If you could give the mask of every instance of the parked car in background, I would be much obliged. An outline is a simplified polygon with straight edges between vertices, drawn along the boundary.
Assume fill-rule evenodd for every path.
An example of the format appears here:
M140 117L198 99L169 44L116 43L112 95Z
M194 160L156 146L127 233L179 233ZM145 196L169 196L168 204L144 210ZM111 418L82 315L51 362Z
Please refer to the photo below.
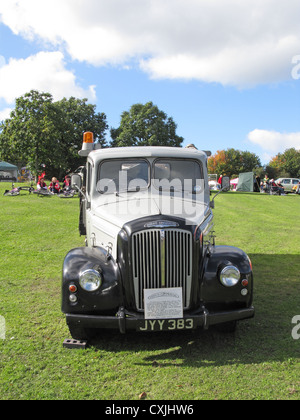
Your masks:
M300 179L296 178L280 178L275 181L276 183L280 182L284 188L285 192L287 193L292 192L293 187L299 184L300 180Z

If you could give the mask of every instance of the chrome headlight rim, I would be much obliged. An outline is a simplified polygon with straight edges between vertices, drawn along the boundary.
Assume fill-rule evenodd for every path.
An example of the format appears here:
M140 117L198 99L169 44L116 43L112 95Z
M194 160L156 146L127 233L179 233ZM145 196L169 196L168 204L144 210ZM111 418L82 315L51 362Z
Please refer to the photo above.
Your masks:
M241 278L241 274L239 270L235 265L231 264L223 267L219 275L219 279L222 285L229 288L232 287L236 286L239 282Z
M101 287L102 283L102 277L98 270L92 269L87 269L80 273L79 280L79 284L84 291L90 292L94 292L98 290Z

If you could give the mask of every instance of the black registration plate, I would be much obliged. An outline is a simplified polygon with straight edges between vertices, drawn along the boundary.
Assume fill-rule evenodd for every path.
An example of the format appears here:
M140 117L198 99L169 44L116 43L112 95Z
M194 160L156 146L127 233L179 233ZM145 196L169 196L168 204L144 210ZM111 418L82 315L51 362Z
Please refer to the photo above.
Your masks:
M177 319L155 319L143 320L138 323L137 330L142 332L143 331L164 331L195 329L194 323L194 320L191 318L182 319L181 317Z

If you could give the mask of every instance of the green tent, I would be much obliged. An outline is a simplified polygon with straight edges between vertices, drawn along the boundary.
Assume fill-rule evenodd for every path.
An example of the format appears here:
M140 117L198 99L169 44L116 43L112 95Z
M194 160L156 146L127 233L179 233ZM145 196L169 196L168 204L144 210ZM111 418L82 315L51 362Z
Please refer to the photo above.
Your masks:
M253 192L254 182L254 176L253 172L248 172L246 173L240 173L239 175L239 179L237 187L237 191L242 191Z
M18 168L17 166L13 165L3 161L1 161L0 164L0 179L4 180L8 178L9 179L13 179L17 180Z

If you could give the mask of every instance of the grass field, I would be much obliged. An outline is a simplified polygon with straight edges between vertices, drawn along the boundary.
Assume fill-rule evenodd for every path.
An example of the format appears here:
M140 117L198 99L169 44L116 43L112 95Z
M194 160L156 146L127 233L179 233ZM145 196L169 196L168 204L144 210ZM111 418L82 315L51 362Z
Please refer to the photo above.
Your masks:
M261 194L222 194L215 201L215 227L218 244L228 244L244 249L252 260L255 279L255 319L240 322L235 335L225 335L212 330L173 334L137 335L133 333L122 335L116 332L107 332L97 339L85 350L71 350L62 348L63 340L69 336L64 317L60 310L60 293L61 271L64 256L72 247L83 246L85 239L78 234L78 200L40 197L23 192L18 197L4 197L3 192L10 184L0 183L0 240L1 248L0 271L0 316L5 319L6 339L0 339L0 399L67 399L138 400L140 394L145 391L148 400L256 399L300 399L300 340L292 339L292 318L300 313L300 223L300 196L272 196Z

